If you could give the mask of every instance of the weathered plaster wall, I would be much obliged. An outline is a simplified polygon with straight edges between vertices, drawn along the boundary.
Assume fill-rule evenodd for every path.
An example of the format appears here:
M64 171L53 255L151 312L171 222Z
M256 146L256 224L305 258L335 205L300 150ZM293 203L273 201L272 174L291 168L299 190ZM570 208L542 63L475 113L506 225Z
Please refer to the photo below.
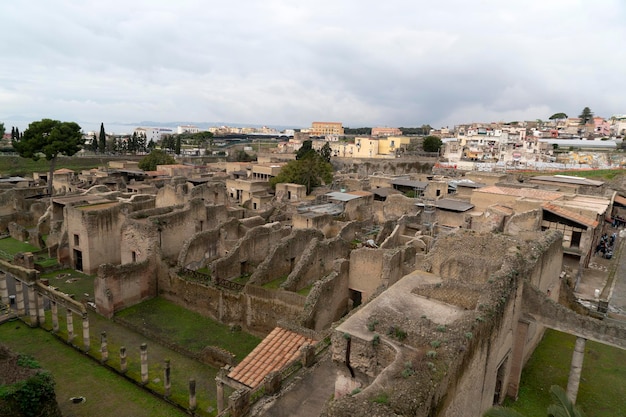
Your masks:
M66 207L64 213L65 222L68 235L69 252L72 262L72 266L76 267L76 258L74 250L81 251L83 271L89 274L95 273L100 265L106 263L119 264L121 260L120 239L121 226L123 221L123 217L120 212L121 205L113 202L100 205L77 207Z

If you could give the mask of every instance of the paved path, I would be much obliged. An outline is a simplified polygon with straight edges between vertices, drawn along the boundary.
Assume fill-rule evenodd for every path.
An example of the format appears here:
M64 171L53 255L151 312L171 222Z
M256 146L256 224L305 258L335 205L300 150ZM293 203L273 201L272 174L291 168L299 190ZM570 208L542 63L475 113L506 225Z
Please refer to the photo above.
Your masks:
M618 314L626 319L626 242L625 244L626 238L622 237L618 237L620 246L618 254L618 259L616 259L616 266L614 278L614 281L610 290L609 297L609 309L610 313Z
M326 352L321 360L314 367L305 374L296 378L292 383L291 387L279 398L269 403L266 403L256 414L257 416L270 417L318 417L326 403L333 396L336 375L335 366L332 362L330 352Z

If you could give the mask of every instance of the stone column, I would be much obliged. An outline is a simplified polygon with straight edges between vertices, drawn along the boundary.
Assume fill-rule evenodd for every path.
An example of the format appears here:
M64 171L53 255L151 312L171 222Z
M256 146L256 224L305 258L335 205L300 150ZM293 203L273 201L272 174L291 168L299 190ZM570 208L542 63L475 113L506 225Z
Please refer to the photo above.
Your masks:
M101 334L101 345L100 349L101 353L101 361L104 362L108 361L108 349L107 336L106 331L102 331Z
M38 318L39 326L43 326L44 325L46 321L45 317L44 304L44 298L43 294L39 293L36 294L37 298L38 314Z
M58 306L56 301L52 300L51 301L51 307L52 323L53 331L54 333L58 333L59 329L58 312Z
M142 343L140 347L140 351L141 373L141 380L142 384L147 384L148 382L149 375L148 374L148 362L147 345L146 343Z
M197 406L196 391L196 383L195 379L190 379L189 382L189 410L192 410L191 411L195 410Z
M84 351L88 352L90 348L90 341L89 322L88 314L83 312L82 320L83 335L83 339Z
M518 321L515 331L511 357L511 372L507 389L507 396L514 399L518 398L520 380L524 363L524 351L529 325L529 321Z
M10 305L7 282L6 281L6 274L2 273L0 273L0 302L1 302L7 305Z
M19 316L23 316L25 313L24 297L23 290L23 286L22 282L16 279L15 278L16 298L16 302L17 312Z
M66 313L67 333L68 333L67 337L68 343L71 343L74 338L73 318L73 314L71 310L70 309L66 309Z
M567 388L567 396L573 404L575 404L577 396L583 364L586 339L579 337L577 337L572 358Z
M164 362L164 396L168 398L171 394L171 382L170 375L171 371L170 366L170 361L171 360L167 359Z
M28 308L30 320L30 327L36 327L38 323L36 297L34 287L31 285L27 285L28 303Z
M217 402L218 414L222 412L224 409L224 384L221 379L217 378L216 379L216 385L217 389L216 392Z
M123 374L127 372L127 354L126 349L124 346L120 347L120 370Z
M302 365L306 368L311 367L315 362L315 346L311 344L305 344L300 348Z

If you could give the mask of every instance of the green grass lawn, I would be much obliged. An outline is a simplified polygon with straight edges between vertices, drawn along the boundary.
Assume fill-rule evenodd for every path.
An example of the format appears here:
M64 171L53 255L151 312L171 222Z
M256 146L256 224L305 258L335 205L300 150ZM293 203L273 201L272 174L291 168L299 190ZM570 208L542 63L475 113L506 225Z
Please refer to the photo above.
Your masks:
M74 294L76 300L81 300L85 298L92 299L94 292L94 276L84 274L72 269L64 269L46 273L41 275L41 279L48 279L50 285L57 288L61 291L67 294Z
M11 255L14 255L20 252L36 252L40 250L38 248L26 242L22 242L16 239L9 237L0 239L0 251L3 251Z
M208 345L218 346L234 354L239 362L260 343L260 338L241 331L232 332L230 327L193 312L161 298L155 298L118 312L118 316L138 326L145 326L154 332L158 332L160 336L181 345L194 352L198 352Z
M286 275L281 277L280 277L262 285L263 288L270 289L279 289L281 284L285 282L286 281L288 276Z
M41 329L32 329L20 321L15 321L0 325L0 341L14 351L32 356L45 368L53 374L56 384L57 400L65 417L170 417L183 417L187 414L148 393L122 377L107 369L58 340L51 334ZM74 396L85 396L86 402L79 404L72 404L68 399Z
M587 340L580 386L576 404L590 417L613 417L626 415L626 368L626 351ZM545 416L547 407L552 403L549 390L552 385L558 385L565 389L567 385L568 376L575 340L574 336L548 329L543 339L525 367L522 374L519 398L515 403L508 402L505 404L527 416Z

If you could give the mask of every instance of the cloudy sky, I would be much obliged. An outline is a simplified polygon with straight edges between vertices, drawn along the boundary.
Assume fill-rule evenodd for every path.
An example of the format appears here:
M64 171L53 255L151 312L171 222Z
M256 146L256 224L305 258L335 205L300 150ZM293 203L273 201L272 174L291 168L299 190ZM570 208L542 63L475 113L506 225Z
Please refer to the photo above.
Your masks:
M30 121L48 118L78 122L85 127L107 123L191 121L307 127L314 121L340 121L346 126L418 126L427 123L437 127L475 121L504 121L546 119L558 111L576 117L586 105L600 117L626 113L626 0L580 0L406 0L217 0L211 1L189 0L56 0L4 1L0 2L2 21L2 64L0 68L0 122Z

